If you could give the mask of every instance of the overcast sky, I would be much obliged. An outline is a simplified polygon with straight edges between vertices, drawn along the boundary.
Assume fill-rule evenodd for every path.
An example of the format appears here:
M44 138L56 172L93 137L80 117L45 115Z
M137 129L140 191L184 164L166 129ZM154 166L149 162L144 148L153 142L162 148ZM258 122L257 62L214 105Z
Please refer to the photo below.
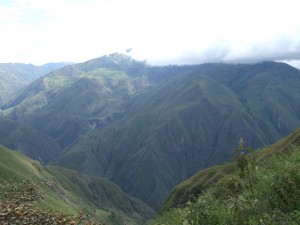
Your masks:
M191 64L209 62L253 62L265 60L287 61L293 65L300 66L300 2L296 0L172 0L11 0L0 0L0 62L15 62L32 63L38 65L46 63L63 61L72 62L81 62L115 52L123 52L127 49L133 48L129 54L138 59L145 60L151 64Z

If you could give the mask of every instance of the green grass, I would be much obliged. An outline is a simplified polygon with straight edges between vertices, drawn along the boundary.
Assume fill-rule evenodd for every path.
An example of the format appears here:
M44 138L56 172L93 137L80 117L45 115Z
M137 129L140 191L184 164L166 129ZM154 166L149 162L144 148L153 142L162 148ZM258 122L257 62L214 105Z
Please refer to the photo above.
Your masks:
M61 152L61 148L56 142L46 135L35 129L23 123L15 121L3 119L0 119L0 143L5 146L11 149L21 152L30 157L34 159L39 161L44 164L47 163Z
M31 64L13 63L0 63L0 103L7 99L13 94L30 83L42 76L43 76L51 71L63 67L68 63L51 63L41 66L35 66Z
M232 174L235 170L235 163L226 163L226 164L214 166L200 171L185 181L181 183L175 188L173 189L160 211L161 214L172 208L182 207L186 205L188 201L193 201L207 189L213 184L225 176ZM275 143L272 145L259 150L255 154L258 162L263 164L266 160L277 155L279 156L289 154L293 151L295 147L300 147L300 128L291 134Z
M285 64L268 62L249 65L209 64L190 66L151 67L120 54L112 54L80 64L64 67L33 83L1 106L5 110L12 109L11 117L27 123L51 137L65 149L64 153L52 161L54 164L64 166L91 175L110 179L117 183L127 193L144 201L152 207L158 210L172 188L199 170L214 165L231 160L231 151L242 135L250 147L257 148L271 144L300 126L299 101L300 71Z
M38 184L40 189L44 192L45 198L37 203L37 206L46 210L59 211L70 214L76 214L79 210L101 222L105 222L108 224L124 224L120 221L132 221L132 224L141 224L144 220L149 219L153 216L154 212L147 206L143 203L124 194L118 186L109 180L91 177L79 173L68 169L50 166L43 167L36 161L32 160L17 152L11 151L0 145L0 180L7 181L14 177L20 182L23 180L30 180ZM48 185L44 185L46 181Z
M205 69L205 65L176 68L182 72L170 78L165 82L160 82L146 89L142 89L129 96L128 106L122 115L120 120L116 119L106 127L95 130L79 138L58 158L53 162L85 173L98 176L103 176L113 180L123 188L128 193L146 202L158 210L172 188L200 169L231 160L231 149L235 148L240 136L244 137L248 145L257 148L273 143L300 125L299 115L294 115L297 111L299 95L293 88L290 92L290 84L279 74L274 74L274 80L268 82L276 71L272 71L277 64L270 65L260 68L260 65L219 65L211 64L212 70L218 67L217 71L210 71ZM299 70L284 72L286 77L293 80L297 87L300 79ZM80 163L72 163L70 156L80 160L82 158ZM152 183L145 181L145 177L156 182ZM116 79L122 75L115 73ZM161 71L167 69L162 66ZM278 86L282 88L273 88Z
M168 202L166 202L165 207L157 217L148 225L162 225L191 224L195 225L206 224L216 225L220 224L227 225L282 224L299 224L300 218L300 147L296 145L295 140L299 145L300 134L299 129L298 131L279 142L261 151L257 152L256 156L260 159L254 169L255 178L252 182L253 190L251 191L247 180L241 177L238 169L234 169L228 174L224 174L205 188L202 189L200 193L190 193L190 197L184 204L173 205L171 208L167 208ZM210 168L200 172L191 179L178 186L172 194L173 203L176 202L176 198L183 198L178 193L185 186L195 186L208 181L212 174L207 174L208 179L201 180L200 174L206 173L210 170L221 170L225 168L222 166ZM200 181L196 181L196 177L200 177ZM192 199L191 195L195 195Z

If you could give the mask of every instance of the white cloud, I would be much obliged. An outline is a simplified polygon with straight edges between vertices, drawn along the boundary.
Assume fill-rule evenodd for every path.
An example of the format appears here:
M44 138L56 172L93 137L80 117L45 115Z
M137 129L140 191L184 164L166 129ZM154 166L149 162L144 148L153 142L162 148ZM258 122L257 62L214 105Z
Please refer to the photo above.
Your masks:
M187 0L183 1L157 0L129 0L125 1L117 0L104 1L96 0L15 0L8 4L0 5L0 28L2 32L0 36L0 62L15 61L39 64L51 61L71 61L78 62L83 61L113 52L133 47L132 55L140 59L145 59L149 62L155 64L190 63L199 63L211 61L229 61L282 60L298 60L300 55L300 26L298 19L299 5L297 1L287 0L268 1L268 0L255 1L245 0L210 0L203 1Z
M282 61L278 61L281 62L286 63L296 68L300 69L300 60L280 60Z

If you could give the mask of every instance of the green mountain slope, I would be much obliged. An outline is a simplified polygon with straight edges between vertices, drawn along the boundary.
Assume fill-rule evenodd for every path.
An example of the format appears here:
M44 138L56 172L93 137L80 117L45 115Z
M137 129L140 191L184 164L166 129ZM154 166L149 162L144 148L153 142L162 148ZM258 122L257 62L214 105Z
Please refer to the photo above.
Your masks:
M106 177L120 184L123 189L133 195L146 201L153 206L158 207L162 198L168 194L170 188L192 173L196 168L208 166L212 157L212 152L206 149L211 148L220 148L214 138L222 129L219 122L223 119L230 125L235 119L245 117L250 119L250 117L231 91L212 81L199 78L197 83L194 78L186 82L179 82L173 90L169 85L161 87L154 91L154 95L146 93L135 101L142 101L133 106L139 108L134 110L135 114L126 120L83 137L78 140L63 156L59 157L59 164L82 171L86 173ZM214 158L214 162L228 158L225 151L219 158ZM233 133L229 134L218 141L223 142ZM251 130L244 129L244 133L251 134ZM225 112L221 111L223 104L227 108ZM206 89L205 86L213 87L215 89ZM258 133L255 138L259 140L260 137ZM147 103L157 101L152 105ZM211 95L215 96L209 101ZM213 91L218 90L219 94ZM193 100L189 96L194 96ZM76 159L80 159L79 163Z
M132 93L148 86L148 78L139 72L145 67L144 63L135 61L128 57L116 54L110 56L106 56L80 64L68 66L53 72L33 83L7 101L2 104L2 109L8 111L13 119L25 120L34 127L44 132L57 141L61 146L65 147L74 141L78 136L96 128L107 124L113 119L117 118L124 112L126 97Z
M55 70L64 66L68 63L50 63L40 66L35 66L31 64L11 63L0 63L0 103L6 98L15 92L33 81L46 74L53 70Z
M21 152L31 158L39 161L44 164L48 163L51 160L59 154L62 150L60 146L53 140L46 135L35 129L23 123L13 121L9 120L0 119L0 144L5 146L8 148Z
M291 134L272 145L264 148L255 152L256 161L254 166L248 165L249 173L243 174L238 163L234 162L208 168L200 171L190 178L179 185L172 191L156 219L148 224L154 225L158 224L175 225L184 223L189 224L282 224L298 224L300 217L299 213L300 195L300 176L299 172L300 166L300 128Z
M200 171L174 188L165 202L160 212L166 211L172 208L176 208L185 206L187 202L192 201L200 194L206 189L216 182L221 178L228 174L232 174L235 169L235 163L225 163L227 164L219 165L215 166L204 169ZM300 147L300 129L298 129L286 137L282 139L270 146L264 148L256 152L257 161L261 164L271 157L277 155L281 155L290 153L295 147Z
M73 214L80 210L100 221L109 224L124 224L124 222L128 224L139 224L153 216L153 211L146 205L140 201L125 195L118 186L109 180L92 177L87 176L71 170L52 166L42 167L39 163L28 158L17 152L12 151L0 146L0 180L8 180L14 177L19 181L26 180L30 180L37 183L45 194L45 198L37 204L41 208L64 212ZM47 182L47 187L41 184Z
M299 105L298 101L299 93L299 70L298 70L284 63L266 62L259 63L254 66L248 65L238 65L234 68L228 71L223 65L206 65L206 71L209 77L229 87L238 95L240 100L251 113L256 121L256 126L261 129L268 130L268 132L274 132L273 135L278 139L283 135L287 135L289 132L298 127L299 124L291 127L290 125L299 118Z
M54 163L97 176L104 176L119 184L125 191L149 204L156 209L160 207L163 199L174 186L200 169L231 159L231 151L235 146L241 135L246 138L247 144L256 148L273 143L281 137L300 125L299 107L300 75L299 71L284 64L279 64L279 67L287 68L285 72L277 73L277 63L264 63L262 69L260 64L254 65L235 65L214 64L190 67L186 67L186 72L177 75L165 82L154 85L140 93L131 96L126 113L121 121L117 121L108 126L81 137L60 156L56 159ZM231 82L227 83L214 76L206 67L221 67L220 71L225 71L223 77L230 76ZM249 84L245 81L247 76L250 80Z
M300 71L283 63L267 62L251 65L208 64L192 66L177 66L153 67L120 54L112 54L80 64L65 67L51 73L33 83L2 104L3 113L13 119L23 121L46 134L59 143L66 150L51 163L93 175L110 179L117 183L125 192L142 200L156 209L160 208L164 199L172 188L199 170L231 159L231 152L241 135L247 140L247 144L255 148L273 143L296 128L300 126Z

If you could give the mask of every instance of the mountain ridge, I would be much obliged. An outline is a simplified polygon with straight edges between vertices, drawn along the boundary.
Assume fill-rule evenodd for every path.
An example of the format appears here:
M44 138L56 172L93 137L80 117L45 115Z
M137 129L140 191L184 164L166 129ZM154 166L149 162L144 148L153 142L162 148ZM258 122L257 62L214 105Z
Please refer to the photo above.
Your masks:
M51 160L57 156L62 150L62 149L56 142L46 135L35 129L23 123L10 120L0 119L0 143L6 147L20 152L33 159L37 160L43 164L47 164Z
M123 192L116 184L106 179L92 177L61 167L49 166L43 167L36 161L30 159L17 152L8 149L0 145L0 151L1 155L0 162L0 181L10 181L13 177L18 181L27 180L35 183L45 196L37 205L38 207L46 210L59 211L71 214L76 214L79 210L89 216L94 218L98 221L107 224L120 225L125 223L132 224L140 224L152 217L154 213L152 209L145 204L138 200L130 197Z
M60 62L62 63L48 63L41 66L36 66L31 64L15 63L0 63L0 103L4 101L8 97L15 92L19 90L24 87L31 82L43 76L51 71L62 67L71 63L66 63Z
M95 176L108 178L119 184L124 191L146 202L154 208L159 209L164 199L173 187L200 169L229 160L232 156L230 151L242 135L255 149L273 143L300 125L299 95L300 91L300 71L285 64L272 62L267 62L250 65L246 64L207 64L191 66L176 66L154 67L132 60L126 56L115 54L111 56L106 56L78 65L68 66L54 72L32 84L36 91L31 93L30 87L20 92L1 107L13 119L23 121L51 137L65 149L61 155L51 161L54 164L63 166Z
M213 184L226 175L230 174L234 172L236 166L234 162L230 162L224 164L218 165L204 169L199 171L189 178L175 187L169 195L160 211L162 213L167 211L172 208L184 207L189 201L192 201L197 198L197 196L203 192ZM258 164L268 159L277 155L291 154L293 147L300 147L300 127L290 134L271 145L258 150L255 152L257 161Z

